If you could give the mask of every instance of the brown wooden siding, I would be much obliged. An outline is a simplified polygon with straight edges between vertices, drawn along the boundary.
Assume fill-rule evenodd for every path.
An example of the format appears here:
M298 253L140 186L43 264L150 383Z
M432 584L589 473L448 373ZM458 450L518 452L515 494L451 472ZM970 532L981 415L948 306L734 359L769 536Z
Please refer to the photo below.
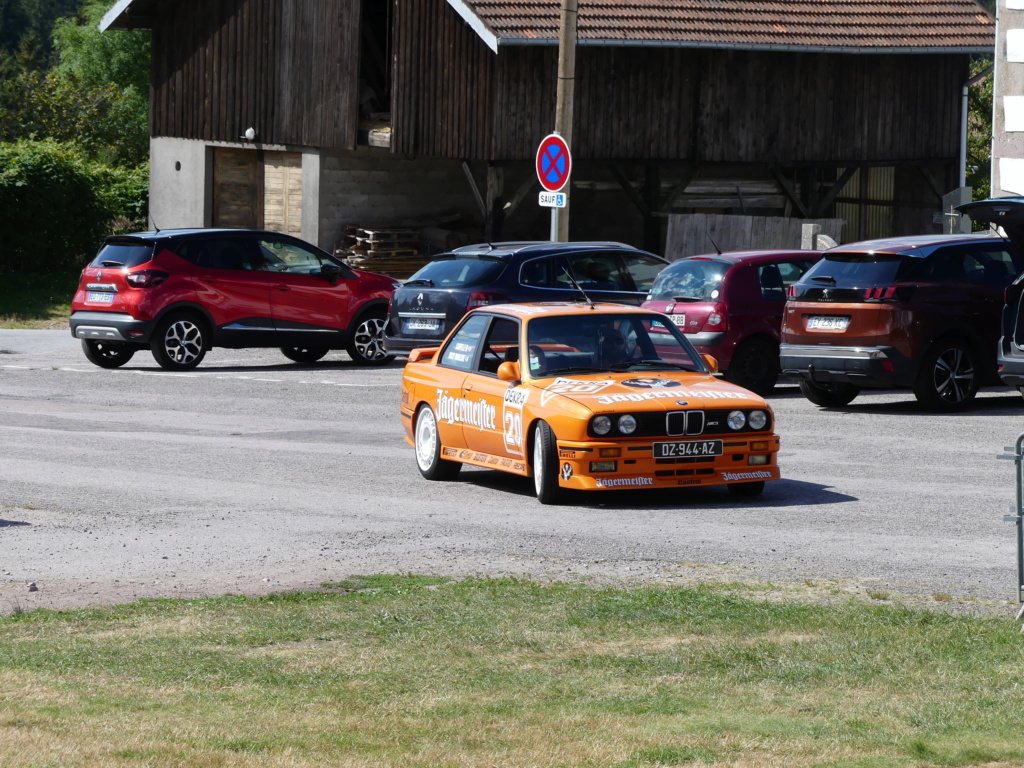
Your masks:
M354 148L357 120L360 0L307 0L282 2L278 0L182 0L172 3L159 3L154 6L151 135L237 142L246 129L253 126L261 143Z
M956 159L961 87L969 72L966 55L878 55L582 46L578 48L573 151L579 160L594 159L827 164L894 163ZM443 0L396 0L394 92L392 150L411 155L476 158L496 161L533 159L538 143L554 126L557 49L552 46L509 47L493 53Z
M392 150L408 155L423 154L459 158L487 158L492 155L489 142L493 130L491 116L501 112L493 106L494 74L497 58L444 0L396 0L393 35L394 65L392 91Z

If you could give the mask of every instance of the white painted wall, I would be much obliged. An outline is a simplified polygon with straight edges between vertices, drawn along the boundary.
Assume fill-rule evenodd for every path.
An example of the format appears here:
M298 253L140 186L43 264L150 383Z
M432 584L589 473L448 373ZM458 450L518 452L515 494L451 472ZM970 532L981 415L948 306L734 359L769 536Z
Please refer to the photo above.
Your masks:
M163 229L182 227L201 227L206 225L210 219L206 179L209 172L207 145L203 141L169 138L152 138L150 142L150 225Z

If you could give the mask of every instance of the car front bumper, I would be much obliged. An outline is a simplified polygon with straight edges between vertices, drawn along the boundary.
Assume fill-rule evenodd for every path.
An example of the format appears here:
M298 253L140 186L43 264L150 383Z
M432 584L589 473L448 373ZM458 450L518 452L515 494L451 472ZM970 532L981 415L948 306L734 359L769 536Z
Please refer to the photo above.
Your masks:
M122 313L106 312L77 311L71 314L69 323L72 336L80 339L144 345L149 342L153 328L154 322L137 320L130 315Z
M780 349L780 364L782 374L814 383L845 383L866 388L887 388L912 385L914 378L913 363L892 347L858 347L801 345L781 344Z
M600 457L600 450L609 448L608 443L558 441L560 487L581 490L610 490L717 485L775 480L781 479L776 459L780 438L776 435L743 434L732 437L717 435L713 437L725 437L723 455L717 456L658 459L653 457L653 440L623 445L618 458ZM594 471L593 464L615 462L614 471Z

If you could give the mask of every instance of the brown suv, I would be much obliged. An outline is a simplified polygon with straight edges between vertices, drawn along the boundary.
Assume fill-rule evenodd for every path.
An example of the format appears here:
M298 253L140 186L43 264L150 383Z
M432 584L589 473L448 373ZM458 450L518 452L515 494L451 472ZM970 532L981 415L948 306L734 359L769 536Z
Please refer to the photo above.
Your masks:
M981 384L1000 384L995 363L1004 289L1024 268L1024 260L1001 238L968 235L935 235L884 239L845 245L830 250L789 289L781 332L780 361L783 373L798 379L801 392L813 403L824 406L846 406L864 388L911 388L924 409L940 412L960 411L972 402Z

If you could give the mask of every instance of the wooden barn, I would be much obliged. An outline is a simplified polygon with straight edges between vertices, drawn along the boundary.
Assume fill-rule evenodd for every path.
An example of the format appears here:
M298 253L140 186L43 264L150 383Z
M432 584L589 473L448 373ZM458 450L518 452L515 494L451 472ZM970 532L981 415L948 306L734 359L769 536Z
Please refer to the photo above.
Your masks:
M151 29L153 49L151 119L151 217L155 226L257 226L292 232L328 248L375 243L379 252L426 251L478 239L548 239L550 213L537 205L535 157L539 141L554 128L560 3L550 0L118 0L102 21L103 30ZM959 186L970 58L993 53L995 22L975 0L579 0L573 131L570 238L613 239L662 252L672 217L702 214L843 220L842 240L933 231L942 196Z

